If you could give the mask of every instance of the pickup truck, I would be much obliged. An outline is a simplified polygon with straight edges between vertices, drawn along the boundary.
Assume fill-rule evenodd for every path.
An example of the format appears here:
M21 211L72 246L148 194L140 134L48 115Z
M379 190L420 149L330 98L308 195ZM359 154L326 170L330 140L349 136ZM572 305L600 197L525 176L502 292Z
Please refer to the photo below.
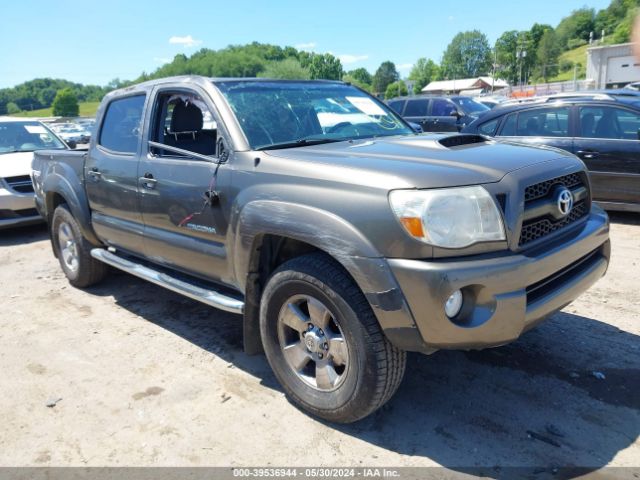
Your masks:
M498 142L479 135L416 134L405 121L380 101L354 86L342 82L253 79L217 79L189 76L150 81L108 93L98 110L96 131L87 152L38 151L31 167L38 209L48 222L53 250L71 284L82 289L102 280L110 265L216 308L242 315L245 352L264 353L282 387L294 403L311 414L335 422L353 422L370 414L391 398L404 376L407 350L429 354L441 349L480 349L509 343L572 301L606 273L610 255L608 216L591 201L589 177L581 160L565 151Z

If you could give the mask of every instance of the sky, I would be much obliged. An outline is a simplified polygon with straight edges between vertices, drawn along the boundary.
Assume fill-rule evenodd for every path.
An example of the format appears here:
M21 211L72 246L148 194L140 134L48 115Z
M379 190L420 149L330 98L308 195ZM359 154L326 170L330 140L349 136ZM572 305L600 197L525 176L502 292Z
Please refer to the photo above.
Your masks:
M142 71L151 72L180 52L189 56L201 48L219 49L231 44L243 44L255 41L299 48L320 53L330 52L341 59L345 70L363 67L373 73L383 61L393 60L402 76L406 76L412 64L420 57L431 58L439 62L448 43L460 31L478 29L487 35L491 44L505 31L529 29L535 22L555 25L573 10L585 6L600 9L607 6L611 0L519 0L485 2L466 0L433 1L325 0L320 1L288 0L253 1L245 0L220 1L216 0L104 0L100 2L89 0L20 0L0 2L0 88L9 87L37 77L61 78L81 83L104 85L114 78L135 79Z

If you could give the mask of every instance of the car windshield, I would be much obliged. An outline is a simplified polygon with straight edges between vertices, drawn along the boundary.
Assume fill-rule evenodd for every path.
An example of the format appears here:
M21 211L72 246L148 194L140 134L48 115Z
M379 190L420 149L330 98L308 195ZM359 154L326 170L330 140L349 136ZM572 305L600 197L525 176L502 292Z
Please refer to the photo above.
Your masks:
M490 108L483 104L471 98L453 98L452 100L467 114L478 114L490 110Z
M48 129L38 122L31 121L17 122L12 121L10 122L0 122L0 154L19 152L26 152L44 149L63 149L67 147L57 138Z
M322 82L266 81L231 81L217 83L235 114L251 147L255 149L283 148L318 143L384 136L414 134L412 130L399 117L383 104L355 87L346 84Z

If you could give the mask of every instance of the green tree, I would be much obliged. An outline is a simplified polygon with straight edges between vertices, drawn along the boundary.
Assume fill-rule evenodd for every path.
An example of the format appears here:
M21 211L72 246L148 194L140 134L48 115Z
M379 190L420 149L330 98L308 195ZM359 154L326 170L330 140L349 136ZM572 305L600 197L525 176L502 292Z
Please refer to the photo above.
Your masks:
M486 74L491 71L492 58L492 53L486 36L481 32L477 30L458 33L447 47L443 55L442 66L444 76L449 79L460 78L471 78Z
M302 65L307 67L310 73L311 78L314 79L341 80L343 76L343 70L342 65L339 59L329 53L321 54L312 53L307 66L303 61Z
M408 78L414 82L413 91L417 93L421 91L424 87L437 78L439 73L439 67L433 60L424 58L419 58L410 71Z
M286 58L282 60L269 63L263 71L258 75L261 77L279 79L310 79L310 74L309 70L304 68L296 58Z
M71 89L68 88L58 91L52 105L53 109L53 116L71 117L78 116L79 112L79 107L77 98Z
M378 68L373 76L372 87L373 92L377 95L385 94L388 85L399 80L399 75L393 62L389 61L384 61Z
M568 16L562 19L556 29L556 39L562 50L568 49L569 40L579 39L588 41L590 33L594 30L596 17L594 9L585 7L574 11Z
M355 80L361 85L363 84L368 86L370 88L373 82L373 78L369 71L362 67L349 71L346 75Z
M517 52L518 48L518 41L520 33L514 30L503 33L497 40L495 45L496 77L504 79L512 83L517 83L519 77Z
M631 41L631 36L633 24L636 17L640 13L640 9L636 8L633 8L628 11L626 15L620 22L616 27L613 32L611 39L612 43L625 43Z
M9 115L13 115L18 113L22 111L21 110L16 103L12 102L10 102L6 104L6 110Z
M388 99L401 96L404 96L408 94L408 91L406 85L401 79L397 81L392 83L387 86L385 93L385 99Z
M557 74L558 68L558 58L561 50L554 31L552 30L546 30L540 41L536 55L539 71L539 76L546 82L549 77Z

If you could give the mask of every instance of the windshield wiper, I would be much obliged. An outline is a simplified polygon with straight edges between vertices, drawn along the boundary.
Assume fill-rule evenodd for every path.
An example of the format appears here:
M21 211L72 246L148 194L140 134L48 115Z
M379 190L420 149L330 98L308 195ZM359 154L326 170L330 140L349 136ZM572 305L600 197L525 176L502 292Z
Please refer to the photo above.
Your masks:
M347 140L348 139L316 138L303 138L295 141L278 143L273 144L259 147L255 150L285 149L288 148L293 148L303 146L317 145L321 144L338 142Z

